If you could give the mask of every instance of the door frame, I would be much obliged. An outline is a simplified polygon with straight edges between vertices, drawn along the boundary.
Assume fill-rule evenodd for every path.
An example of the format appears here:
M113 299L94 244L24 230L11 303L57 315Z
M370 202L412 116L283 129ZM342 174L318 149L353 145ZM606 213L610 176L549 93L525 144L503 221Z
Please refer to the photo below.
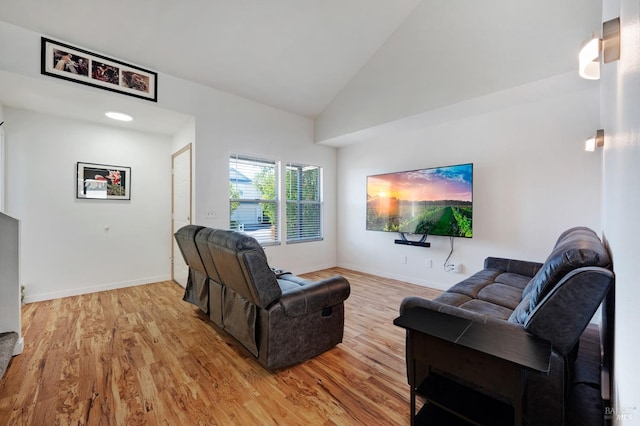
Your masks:
M175 226L174 186L175 188L174 179L174 165L176 157L177 157L188 151L189 155L189 223L192 224L193 217L192 214L193 202L192 198L193 194L193 176L192 147L192 143L189 143L176 152L172 154L171 159L171 233L170 237L171 243L171 279L175 281L174 276L174 262L176 254L174 248L174 235L176 231Z

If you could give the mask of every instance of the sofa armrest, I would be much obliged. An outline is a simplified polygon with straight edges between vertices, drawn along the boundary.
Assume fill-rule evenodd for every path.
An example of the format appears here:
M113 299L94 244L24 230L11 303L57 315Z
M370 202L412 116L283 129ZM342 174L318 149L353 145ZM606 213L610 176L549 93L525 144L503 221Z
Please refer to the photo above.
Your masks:
M568 354L577 342L614 282L614 273L607 269L599 267L583 267L575 270L565 276L530 313L524 324L525 330L537 336L552 342L556 350L564 355ZM516 309L520 308L520 304Z
M400 312L401 316L405 312L415 307L420 307L448 314L454 316L475 321L480 323L495 324L500 327L503 327L511 329L524 329L523 325L496 318L491 316L480 314L476 312L445 304L436 301L414 296L404 298L400 306Z
M308 313L322 310L341 303L348 298L350 291L350 284L343 276L335 276L319 281L312 281L306 280L291 274L287 274L280 277L279 279L293 282L299 286L284 291L280 300L279 300L287 316L297 316L304 315Z
M504 258L492 257L486 257L484 264L484 269L496 269L504 271L504 272L513 273L526 276L533 277L542 266L542 263L527 261Z
M422 307L413 307L394 320L394 325L416 332L421 336L428 336L431 342L442 341L451 343L439 349L445 350L449 347L449 355L470 361L470 357L487 355L539 373L548 374L552 349L551 342L545 340L525 332L522 328L510 327L506 321L487 323L461 318L454 315ZM407 356L413 350L421 351L419 344L412 347L407 343ZM448 362L443 362L440 357L437 362L444 366L455 368ZM492 365L481 362L477 366L487 366ZM424 359L425 353L419 358ZM520 374L516 379L520 381ZM439 357L435 355L434 360Z

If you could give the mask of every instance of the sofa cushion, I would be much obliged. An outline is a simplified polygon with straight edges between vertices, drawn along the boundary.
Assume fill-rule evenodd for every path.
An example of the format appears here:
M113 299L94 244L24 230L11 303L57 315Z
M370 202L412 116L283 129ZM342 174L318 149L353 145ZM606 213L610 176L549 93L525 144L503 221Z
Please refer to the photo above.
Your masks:
M479 292L486 286L494 282L495 278L503 272L499 270L489 270L485 269L476 273L464 280L456 284L449 289L448 292L461 294L472 298L476 298Z
M477 299L473 299L459 306L460 308L474 312L494 318L506 320L509 318L512 313L511 309L489 302Z
M458 307L467 302L473 299L466 295L461 294L447 291L447 292L443 293L435 298L433 300L443 304Z
M519 303L521 298L522 290L516 287L499 283L494 283L489 285L488 285L478 293L477 299L492 303L513 310Z
M526 276L497 269L484 269L453 286L447 291L435 299L440 303L475 311L484 315L492 316L502 319L507 319L521 300L522 290L530 280L530 276Z
M528 276L529 278L533 277L543 264L536 262L526 261L495 257L487 257L484 262L484 269L495 269L519 275Z
M519 294L518 301L520 300L523 289L527 286L531 279L531 277L514 273L502 273L495 278L494 282L506 285L510 287L515 288L519 290Z
M530 293L526 295L513 311L509 317L507 321L522 324L524 324L529 316L532 310L531 305L532 305L531 301L532 295Z

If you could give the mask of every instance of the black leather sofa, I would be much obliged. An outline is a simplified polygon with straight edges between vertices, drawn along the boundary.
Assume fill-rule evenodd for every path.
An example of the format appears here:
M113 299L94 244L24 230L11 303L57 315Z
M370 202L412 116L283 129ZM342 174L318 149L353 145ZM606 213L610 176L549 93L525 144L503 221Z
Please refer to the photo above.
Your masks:
M184 300L198 306L219 327L234 337L267 369L276 369L305 361L330 349L342 341L344 325L344 302L350 294L350 285L345 278L338 276L315 282L303 279L287 272L270 268L262 247L254 238L241 232L188 225L175 232L176 241L189 268L189 274Z
M524 401L524 409L528 425L564 425L566 401L570 388L579 339L601 303L613 286L614 278L610 256L596 233L589 228L576 227L566 231L560 235L551 253L543 264L533 262L490 257L485 260L484 269L456 284L434 300L429 300L417 297L407 297L401 302L400 313L415 307L421 307L472 320L495 325L495 333L500 333L501 328L509 328L532 334L552 343L550 371L548 375L528 374L526 378ZM461 357L474 355L466 353Z

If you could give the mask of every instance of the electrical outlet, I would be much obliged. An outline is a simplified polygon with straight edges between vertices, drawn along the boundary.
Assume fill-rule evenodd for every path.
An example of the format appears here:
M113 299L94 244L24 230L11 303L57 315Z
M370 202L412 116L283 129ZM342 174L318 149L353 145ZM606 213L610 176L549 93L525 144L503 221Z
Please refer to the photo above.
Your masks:
M431 269L433 267L433 263L432 259L426 259L426 263L425 264L426 268Z
M463 265L461 264L455 264L453 268L453 271L456 273L461 273L463 269Z
M401 256L400 259L400 263L403 264L407 264L407 256Z

